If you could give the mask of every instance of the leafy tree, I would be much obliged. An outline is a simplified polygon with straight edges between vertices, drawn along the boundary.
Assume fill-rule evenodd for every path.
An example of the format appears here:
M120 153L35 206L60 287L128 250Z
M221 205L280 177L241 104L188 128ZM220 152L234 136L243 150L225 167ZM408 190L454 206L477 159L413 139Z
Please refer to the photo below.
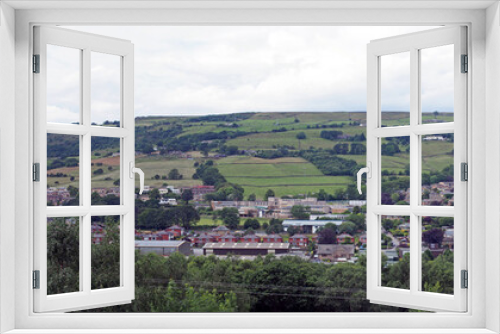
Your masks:
M318 243L321 244L335 244L337 243L336 238L336 234L334 230L330 228L323 228L318 234Z
M343 132L342 131L334 130L333 131L323 130L322 132L321 130L320 136L321 138L329 140L334 140L339 139L337 138L343 134Z
M308 220L310 216L310 214L304 206L298 205L294 205L291 209L291 213L293 217L297 219L301 219Z
M100 243L92 244L91 251L91 262L92 278L91 285L92 289L98 289L114 287L118 287L120 283L120 242L119 219L115 216L106 216L103 224L104 228L103 232L104 236Z
M193 193L191 189L186 189L188 190L184 190L181 195L182 200L183 200L187 203L185 204L189 204L189 201L193 199L194 197Z
M104 173L104 172L102 168L100 168L96 170L92 173L95 175L100 175Z
M333 148L333 149L334 154L341 154L345 155L349 153L349 144L345 143L337 143Z
M357 227L355 223L349 221L345 221L339 226L338 227L338 231L340 234L345 233L352 235L353 235L356 233L357 229Z
M247 199L249 201L255 201L256 199L256 195L254 194L250 194Z
M170 170L168 174L168 179L173 180L178 180L182 178L182 177L178 170L178 169L173 168L175 169Z
M318 200L323 201L328 199L328 195L324 189L320 189L317 197Z
M149 198L152 200L159 200L160 198L160 194L158 189L157 188L153 188L149 193Z
M270 198L268 197L275 197L275 193L272 189L268 189L265 194L264 199L267 200Z
M349 154L354 155L365 155L366 153L366 149L365 145L361 144L352 143L351 146L351 150L350 148Z
M424 231L422 234L422 240L427 243L430 244L441 244L442 241L444 236L444 231L439 228L435 228L428 231Z
M79 291L79 231L78 218L69 219L61 218L54 218L48 221L47 228L47 290L48 294L54 294Z
M249 218L244 222L244 226L245 230L251 229L256 230L260 228L260 224L258 220L253 218Z
M296 226L289 226L287 229L287 233L288 233L290 237L301 232L301 231L300 227Z
M398 144L389 142L391 143L383 143L381 147L382 155L391 156L401 152L399 147Z
M269 234L280 233L284 231L282 223L283 223L283 221L279 219L273 218L270 221L268 226L266 227L265 228L263 224L263 228L267 231L265 232Z
M222 220L224 224L225 225L230 229L236 229L239 224L239 216L238 209L234 208L226 207L221 210L220 210L218 215Z
M299 132L296 136L297 139L302 140L306 139L307 137L305 133L303 132Z
M366 229L366 218L365 214L361 213L355 214L353 213L347 217L347 220L355 224L357 230L365 231Z
M200 219L200 216L197 210L192 206L185 205L187 206L178 206L170 207L166 209L163 215L163 220L164 222L162 228L163 229L168 226L176 225L180 225L186 229L190 229L194 225L198 223Z

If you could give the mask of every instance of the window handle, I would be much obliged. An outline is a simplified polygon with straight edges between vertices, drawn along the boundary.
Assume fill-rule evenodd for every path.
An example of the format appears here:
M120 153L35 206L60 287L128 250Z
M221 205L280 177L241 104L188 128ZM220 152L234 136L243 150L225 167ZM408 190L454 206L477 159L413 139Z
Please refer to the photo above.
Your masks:
M144 190L144 173L140 168L136 168L134 162L130 162L129 164L130 178L135 179L135 174L139 174L140 182L140 187L139 194L143 195L142 194Z
M365 173L366 173L368 178L371 178L371 162L367 162L367 167L361 168L357 173L357 187L359 194L362 194L361 185L362 174Z

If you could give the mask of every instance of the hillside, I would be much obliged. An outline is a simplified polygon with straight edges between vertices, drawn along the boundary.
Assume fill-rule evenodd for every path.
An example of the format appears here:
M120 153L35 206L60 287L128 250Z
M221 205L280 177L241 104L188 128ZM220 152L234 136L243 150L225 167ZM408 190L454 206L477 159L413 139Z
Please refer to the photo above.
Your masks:
M278 196L318 193L321 188L329 195L344 191L348 185L354 186L354 173L365 164L365 129L366 114L361 112L269 112L265 113L247 113L190 117L140 117L136 119L136 165L144 170L147 184L154 187L160 187L166 184L178 187L186 187L203 184L204 179L193 179L197 166L213 159L214 165L227 182L241 186L244 190L244 198L253 193L258 198L263 198L267 189L273 189ZM48 135L49 186L78 186L78 139L70 136L58 135ZM95 137L92 142L93 168L92 188L113 187L119 184L119 140ZM386 151L382 160L382 168L395 179L407 180L406 169L409 162L408 144L404 139L383 140ZM449 139L441 141L426 141L422 154L424 173L439 172L453 162L452 158L453 142ZM392 125L406 124L407 113L390 112L383 115L383 122ZM171 179L168 175L175 168L183 178ZM424 122L436 122L435 115L424 114ZM452 115L440 114L438 120L452 120Z

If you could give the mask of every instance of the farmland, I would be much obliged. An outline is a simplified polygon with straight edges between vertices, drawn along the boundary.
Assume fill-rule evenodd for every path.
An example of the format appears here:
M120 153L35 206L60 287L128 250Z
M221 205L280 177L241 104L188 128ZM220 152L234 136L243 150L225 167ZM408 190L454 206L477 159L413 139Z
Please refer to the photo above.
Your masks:
M253 194L262 199L267 189L273 189L277 196L314 194L323 189L330 194L354 184L354 170L366 164L366 154L352 151L353 145L365 145L364 135L366 130L366 112L268 112L264 113L250 113L196 117L145 117L136 119L136 165L146 173L146 185L154 187L169 185L176 187L187 187L204 184L200 178L193 179L197 166L211 159L215 166L229 183L241 185L244 189L244 197ZM113 187L120 183L120 163L118 141L99 141L92 151L92 188ZM64 164L75 154L63 156L65 146L70 147L68 138L56 139L50 143L56 143L57 155L48 156L49 165L59 163L58 168L49 168L48 186L79 186L79 166ZM453 142L448 140L423 141L422 150L422 167L424 172L439 171L453 163ZM408 144L398 143L399 151L382 157L382 169L393 175L403 175L409 163ZM329 163L320 159L311 160L311 156L333 151L338 144L346 145L350 152L330 153L344 161L350 161L357 167L347 170L336 171L333 175L327 167ZM401 112L391 112L382 114L382 124L386 126L406 125L408 114ZM453 113L425 113L422 117L424 123L433 123L453 120ZM175 168L183 178L169 180L168 173ZM331 138L321 135L326 131L340 136ZM267 156L264 152L278 152L277 156ZM170 154L171 151L183 152L183 156ZM309 152L306 156L300 152ZM385 138L382 143L389 143Z

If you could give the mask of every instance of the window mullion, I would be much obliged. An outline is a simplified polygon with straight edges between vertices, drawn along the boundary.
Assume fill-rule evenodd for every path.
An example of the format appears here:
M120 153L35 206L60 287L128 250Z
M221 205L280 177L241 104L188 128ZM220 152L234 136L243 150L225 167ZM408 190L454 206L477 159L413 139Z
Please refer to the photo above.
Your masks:
M87 131L82 137L82 144L80 169L82 174L81 181L81 194L83 207L88 210L81 220L82 227L81 232L80 250L81 254L80 267L80 274L81 284L84 292L90 293L91 289L91 217L90 213L91 199L91 152L90 111L91 93L90 89L91 85L91 78L90 49L84 48L82 55L82 123Z
M418 50L415 48L410 49L410 125L411 129L410 138L410 207L411 209L410 220L410 290L413 294L418 291L418 287L420 275L420 269L419 264L420 260L418 236L419 218L414 212L420 203L420 176L421 172L420 159L420 146L419 137L415 132L419 122L420 105L419 100L420 93L419 82L420 71Z

